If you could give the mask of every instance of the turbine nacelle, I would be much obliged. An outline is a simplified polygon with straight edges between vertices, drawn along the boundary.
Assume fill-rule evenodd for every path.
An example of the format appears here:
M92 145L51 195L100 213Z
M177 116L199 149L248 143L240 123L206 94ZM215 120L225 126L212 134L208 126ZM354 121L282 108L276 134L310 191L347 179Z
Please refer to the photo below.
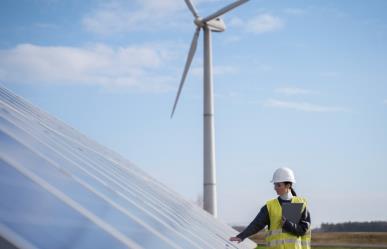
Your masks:
M206 22L204 22L200 17L196 17L198 18L195 18L194 23L198 28L202 28L206 27L215 32L221 32L225 31L226 27L224 21L219 17L217 17L213 19Z
M225 31L226 27L224 22L221 18L217 17L217 18L211 20L207 22L206 21L206 26L212 31L217 32L221 32Z

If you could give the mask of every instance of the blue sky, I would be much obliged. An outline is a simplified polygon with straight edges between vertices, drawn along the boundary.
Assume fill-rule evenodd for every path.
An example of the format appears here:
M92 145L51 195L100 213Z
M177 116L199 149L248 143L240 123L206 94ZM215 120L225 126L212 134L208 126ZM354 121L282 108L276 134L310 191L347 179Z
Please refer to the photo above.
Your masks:
M274 169L284 166L294 169L298 182L295 187L299 194L308 198L314 227L323 222L386 220L387 199L384 184L387 171L387 32L387 1L266 1L253 0L224 16L227 27L226 32L213 34L216 150L219 218L231 224L246 224L253 218L266 200L276 196L270 181ZM170 114L194 28L191 14L182 0L87 1L29 0L7 1L0 2L0 82L12 91L79 130L100 143L115 150L147 172L188 199L195 201L202 192L202 45L201 41L173 120ZM227 0L193 0L200 14L205 16L231 2Z

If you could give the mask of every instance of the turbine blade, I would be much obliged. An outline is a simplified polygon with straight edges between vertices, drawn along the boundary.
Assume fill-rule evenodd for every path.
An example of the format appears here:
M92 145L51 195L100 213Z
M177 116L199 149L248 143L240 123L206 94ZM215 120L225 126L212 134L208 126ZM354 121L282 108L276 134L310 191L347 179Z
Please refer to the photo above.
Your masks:
M238 0L235 2L230 4L223 8L208 16L202 19L203 22L206 22L211 20L222 15L231 10L237 7L242 4L243 4L250 0Z
M198 18L198 15L196 10L191 1L192 0L185 0L186 4L191 12L195 18Z
M173 116L175 111L180 95L182 89L187 75L189 69L196 51L198 39L200 34L200 29L201 28L197 27L192 40L191 45L186 62L182 77L180 83L178 91L176 97L171 115L171 119Z

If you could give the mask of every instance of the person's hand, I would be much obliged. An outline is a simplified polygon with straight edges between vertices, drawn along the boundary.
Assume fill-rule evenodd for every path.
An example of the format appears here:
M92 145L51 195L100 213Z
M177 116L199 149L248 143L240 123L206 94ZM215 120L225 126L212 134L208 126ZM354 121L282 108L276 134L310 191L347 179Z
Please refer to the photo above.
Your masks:
M232 241L237 241L239 244L242 240L238 237L230 237L229 240Z
M230 237L229 240L231 241L235 241L239 243L243 240L238 237Z

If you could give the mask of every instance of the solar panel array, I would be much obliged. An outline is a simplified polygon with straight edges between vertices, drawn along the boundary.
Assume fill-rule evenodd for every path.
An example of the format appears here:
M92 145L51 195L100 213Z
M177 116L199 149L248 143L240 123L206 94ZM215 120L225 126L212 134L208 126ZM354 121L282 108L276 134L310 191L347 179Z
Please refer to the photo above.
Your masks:
M185 249L196 248L254 248L255 244L250 239L238 244L227 241L230 236L234 236L237 232L227 225L216 219L195 205L185 200L176 193L146 174L130 162L114 152L98 144L62 122L42 111L0 86L0 248L62 249L96 248L181 248Z

